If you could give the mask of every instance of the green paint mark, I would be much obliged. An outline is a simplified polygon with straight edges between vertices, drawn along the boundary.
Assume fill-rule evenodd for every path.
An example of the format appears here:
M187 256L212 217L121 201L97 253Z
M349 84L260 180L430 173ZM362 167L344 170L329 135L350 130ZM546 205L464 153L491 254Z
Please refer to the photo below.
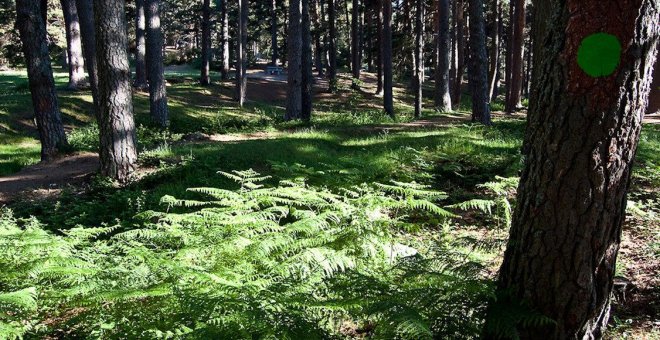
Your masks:
M605 33L595 33L584 38L579 48L577 59L579 65L583 71L592 77L605 77L614 73L620 62L622 49L621 44L616 36Z

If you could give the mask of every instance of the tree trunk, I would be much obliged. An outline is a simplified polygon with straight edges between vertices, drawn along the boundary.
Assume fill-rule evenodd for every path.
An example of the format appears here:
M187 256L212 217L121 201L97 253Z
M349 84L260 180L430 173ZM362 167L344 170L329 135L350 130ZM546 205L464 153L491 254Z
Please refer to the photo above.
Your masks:
M503 3L500 1L498 9L498 23L497 27L499 39L498 54L494 83L492 91L491 101L496 100L499 95L500 87L502 76L502 69L501 65L502 61L501 54L499 51L503 44L504 23L503 22Z
M337 89L337 43L336 45L337 37L336 22L337 18L336 13L336 7L335 0L328 0L329 29L328 64L329 91L334 93Z
M510 73L510 82L506 85L511 87L508 91L508 96L506 102L505 109L507 113L514 113L521 104L521 99L523 68L523 50L525 19L525 0L511 0L511 6L513 6L513 16L511 19L510 41L511 69L506 71Z
M287 42L288 87L285 120L291 120L300 119L302 115L302 46L302 22L302 7L301 0L289 0L289 12Z
M137 158L135 126L133 116L133 108L131 80L127 49L128 41L126 29L125 4L123 0L94 0L94 6L96 29L96 43L99 84L99 116L101 173L120 182L126 182L136 166Z
M660 61L657 61L656 62L654 68L652 85L651 90L649 97L649 103L647 111L648 114L660 114ZM660 58L656 59L660 60Z
M450 74L450 64L451 42L449 29L450 9L449 0L436 0L436 33L435 50L436 58L435 81L435 103L436 109L440 112L448 112L452 110L452 102L450 92L450 84L449 80Z
M85 81L84 60L82 50L79 17L75 0L61 0L61 4L63 11L65 22L65 28L67 44L67 54L68 62L69 80L67 88L71 90L77 90L83 85Z
M271 60L271 65L276 66L279 58L277 37L278 35L278 29L277 6L277 0L272 0L271 3L271 47L272 51Z
M311 121L313 98L312 49L311 27L310 16L310 0L302 0L302 56L301 60L302 74L302 83L301 87L302 95L302 105L301 118L306 121Z
M383 0L376 0L377 26L376 28L377 32L376 34L378 39L377 46L377 56L376 60L377 64L377 86L376 95L383 95L384 88L383 81L383 44L384 40L383 31Z
M84 57L89 79L94 105L94 114L98 123L99 119L97 104L98 106L98 71L96 57L96 41L94 29L95 29L94 17L93 0L77 0L76 5L79 13L82 43Z
M660 28L656 21L659 14L656 0L605 2L598 0L552 0L535 2L534 41L544 42L534 46L533 88L524 147L525 166L521 177L516 208L498 284L500 295L509 297L492 306L486 331L493 331L498 314L505 313L509 303L515 303L518 310L521 303L551 319L554 323L515 325L521 339L600 339L609 318L610 300L631 172L650 89L652 66L655 60ZM580 62L582 52L599 57L586 62ZM602 32L603 27L607 27L610 36Z
M391 0L383 0L383 57L382 55L383 62L384 110L390 117L395 118L393 103L393 75L392 52L392 4Z
M424 35L425 29L424 25L425 13L425 5L424 0L416 0L415 25L415 57L414 61L415 67L414 81L413 84L415 96L415 117L418 118L422 116L423 102L423 94L424 72Z
M491 9L492 19L491 42L490 60L489 81L489 98L493 98L493 95L497 86L497 77L499 61L499 19L500 17L499 12L501 8L498 0L492 0L492 5Z
M147 54L150 102L150 113L153 121L161 127L166 128L169 124L169 116L167 102L166 86L164 76L163 53L163 39L160 18L160 0L145 0L147 24L146 50Z
M456 57L456 68L452 92L451 101L456 108L460 107L462 92L462 86L465 69L465 23L466 25L464 10L464 0L456 0L454 9L455 13L454 17L455 21Z
M313 0L314 9L311 13L312 17L312 21L316 23L315 28L314 36L315 48L314 54L315 64L316 70L319 77L323 76L323 62L322 58L323 52L323 46L321 40L321 33L323 30L323 23L322 18L319 17L319 0Z
M46 27L46 31L47 33L48 21L48 0L40 0L40 14L45 27Z
M361 73L361 67L362 63L361 58L361 51L362 45L360 31L360 21L359 6L360 8L359 0L352 0L352 16L351 39L351 47L352 59L351 63L352 67L352 76L354 80L359 80ZM353 86L354 89L359 89L358 83L354 81Z
M136 32L136 39L135 78L134 87L142 90L148 88L147 79L146 52L146 40L145 35L146 29L145 6L145 0L136 0L136 14L135 18Z
M202 60L200 80L200 84L203 86L210 85L211 83L210 73L211 53L211 24L210 17L211 15L210 0L204 0L203 7L202 30L202 50L201 54Z
M226 81L229 77L230 60L229 55L229 40L228 23L227 0L218 0L219 13L220 33L220 66L221 78Z
M46 29L43 19L40 3L30 0L16 0L17 25L22 43L28 75L34 113L41 144L41 161L49 161L58 154L62 149L67 147L67 142L61 118L48 49L46 34Z
M238 16L238 35L236 75L236 99L240 107L243 107L246 99L247 81L246 69L247 63L247 56L246 56L248 17L249 0L238 0L239 15Z
M470 23L469 27L470 35L470 46L469 81L472 97L472 120L480 122L485 125L491 125L490 106L490 100L488 78L488 66L485 29L484 8L483 0L469 0L469 7Z

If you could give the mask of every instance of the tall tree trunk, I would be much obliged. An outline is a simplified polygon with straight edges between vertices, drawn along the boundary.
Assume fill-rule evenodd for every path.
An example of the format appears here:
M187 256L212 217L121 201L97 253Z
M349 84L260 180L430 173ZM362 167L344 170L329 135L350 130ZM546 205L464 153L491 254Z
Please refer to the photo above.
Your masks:
M499 12L501 8L498 0L491 0L492 27L491 32L491 46L490 57L489 64L490 62L489 77L489 98L493 98L494 91L497 86L497 77L499 61L499 19L500 17Z
M200 84L204 86L211 84L210 72L211 54L211 23L210 19L211 13L210 0L204 0L203 7L202 30L202 50L201 54L202 60L200 80Z
M455 80L453 86L451 100L453 104L456 108L460 107L462 92L462 86L465 69L465 51L466 47L465 40L465 25L466 25L464 9L464 0L455 0L455 13L454 18L455 24L456 54L456 65Z
M435 103L436 109L440 112L448 112L452 110L452 102L450 92L450 64L451 40L449 32L450 14L450 9L449 0L436 0L436 31L435 50L436 58L435 81Z
M491 100L496 100L499 95L500 87L502 76L502 66L501 68L502 61L501 54L499 51L500 48L502 48L503 42L504 25L503 20L503 11L504 9L502 1L501 3L500 1L498 9L498 23L497 27L498 33L499 38L498 54L496 68L494 83L492 90Z
M469 0L469 7L470 23L469 27L470 33L470 46L469 81L472 97L472 120L480 122L485 125L491 125L490 104L490 98L488 80L488 66L485 29L484 8L483 0Z
M377 48L377 56L376 60L377 64L377 86L376 95L383 95L384 91L383 76L383 44L384 40L383 19L383 2L387 0L376 0L377 28L376 26L378 39Z
M135 79L134 86L139 89L145 89L148 87L147 80L146 51L146 40L145 36L146 30L145 5L145 0L136 0L136 13L135 17L136 33L136 44L135 67Z
M247 54L246 56L248 18L249 0L239 0L238 27L237 61L236 68L236 99L240 107L243 107L246 99L247 81L246 69L247 65Z
M351 42L352 76L354 80L359 80L361 73L361 67L362 63L361 58L361 50L362 46L360 30L360 19L359 6L360 8L359 0L352 0L352 9ZM354 89L358 89L359 87L358 83L354 81L353 86Z
M169 116L167 102L166 84L164 76L163 53L163 38L160 19L160 4L161 0L145 0L146 9L145 12L147 20L147 27L146 48L148 65L150 102L150 113L153 121L163 128L169 126Z
M276 66L279 58L277 37L278 35L278 28L277 5L277 0L271 0L271 47L272 51L271 60L271 65Z
M48 49L46 34L46 27L44 23L40 3L30 0L16 0L16 7L17 18L16 23L19 31L26 63L34 113L41 144L41 161L49 161L67 146L67 142L61 118Z
M98 71L96 57L96 45L94 15L93 0L76 0L76 4L79 14L83 52L91 89L94 106L94 114L98 122L99 120L98 109Z
M336 5L335 0L328 0L329 32L329 38L328 51L329 55L328 60L328 68L329 90L331 92L335 92L337 89L337 59L337 37L336 22L337 18L336 13Z
M383 0L383 62L384 110L390 117L395 118L393 103L393 74L392 51L392 0Z
M228 79L229 75L230 64L229 51L229 42L228 19L227 4L227 0L218 0L217 4L219 8L220 38L220 66L221 78L224 80Z
M302 7L301 0L289 0L289 7L287 46L288 84L285 119L288 120L300 119L302 115L302 47L302 29L301 25L302 15Z
M48 0L40 0L40 14L45 27L46 27L46 33L47 35L48 19Z
M317 73L319 77L323 76L323 62L322 58L323 52L323 46L321 40L321 33L323 30L323 23L322 18L319 17L319 0L313 0L313 10L311 13L311 20L316 23L314 33L314 38L315 48L314 52L315 66Z
M523 151L525 159L510 236L498 283L499 294L508 298L491 307L491 314L485 331L492 330L494 319L512 303L518 308L522 302L531 309L552 319L554 323L515 325L522 339L600 339L609 318L610 301L631 173L650 88L652 67L660 34L658 3L654 0L640 0L620 2L605 2L598 0L551 0L535 2L534 41L544 42L534 46L533 89ZM581 61L581 52L599 57L585 63ZM603 27L607 27L608 34L603 33Z
M654 67L653 78L650 95L649 96L649 103L647 111L648 114L656 114L660 113L660 58L658 58L656 62Z
M525 0L511 0L511 6L513 6L513 16L511 19L511 28L509 40L511 38L511 71L507 70L510 74L510 83L507 84L510 88L506 102L505 109L507 113L511 113L515 112L517 108L521 106L521 98L523 71L523 50L525 19Z
M375 39L374 28L373 12L372 7L374 2L365 2L364 8L365 22L364 26L365 28L365 38L364 42L366 45L366 56L365 56L367 67L368 72L373 72L374 60L373 51L374 45L373 40Z
M82 50L79 17L75 0L60 0L63 11L65 22L65 29L67 44L68 70L69 74L69 80L67 88L71 90L77 90L84 84L85 80L84 60Z
M99 116L101 173L120 182L126 182L131 174L135 169L137 160L136 133L133 115L133 108L131 80L127 49L128 41L126 28L127 24L125 16L125 0L94 0L94 6L96 29L96 44L99 81Z
M301 29L302 41L302 55L301 59L302 77L301 89L302 93L302 99L301 118L306 121L311 120L313 97L312 50L311 25L310 16L310 0L302 0L302 25Z
M422 116L423 102L424 65L424 35L425 29L424 25L425 15L425 5L424 0L416 0L415 23L415 57L414 62L415 66L414 83L413 81L415 97L415 117L418 118Z

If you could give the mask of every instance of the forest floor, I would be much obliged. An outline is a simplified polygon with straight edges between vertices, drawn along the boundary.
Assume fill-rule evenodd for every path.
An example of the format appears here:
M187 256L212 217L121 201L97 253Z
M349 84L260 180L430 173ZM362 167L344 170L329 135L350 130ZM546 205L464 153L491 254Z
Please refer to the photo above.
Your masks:
M349 75L342 76L339 93L331 94L325 91L327 83L317 81L314 119L311 124L289 123L281 121L286 95L285 81L261 76L258 69L250 71L253 76L248 85L248 105L241 111L232 102L233 84L219 81L207 88L196 85L196 73L185 67L169 69L167 74L171 127L166 133L150 127L147 93L135 93L135 107L141 153L139 174L130 185L120 188L94 175L99 165L95 153L97 133L90 114L91 98L88 91L74 92L58 91L73 153L47 165L38 163L39 147L31 121L29 93L24 73L11 71L0 73L0 148L0 205L7 204L18 217L35 216L54 229L67 229L78 225L95 226L121 221L124 226L131 226L135 215L147 210L161 210L160 198L167 194L185 198L189 187L231 188L230 183L216 175L217 171L253 169L283 181L305 176L309 183L334 190L360 184L396 180L422 182L448 194L447 205L489 195L478 185L502 177L516 177L521 167L520 147L524 133L525 114L508 116L497 112L502 103L495 103L494 127L486 128L470 123L469 96L465 95L457 113L439 114L427 109L422 120L412 120L412 98L402 85L397 87L395 105L400 115L394 122L380 111L380 97L373 95L375 78L366 73L362 91L351 91ZM660 225L657 217L660 212L660 126L658 117L648 117L643 130L630 198L631 206L624 231L617 281L617 296L609 338L660 338ZM500 218L467 211L456 222L456 233L506 234ZM489 269L487 276L493 277L499 262L499 253L479 254ZM66 74L57 72L57 86L64 87ZM430 99L432 88L424 89Z

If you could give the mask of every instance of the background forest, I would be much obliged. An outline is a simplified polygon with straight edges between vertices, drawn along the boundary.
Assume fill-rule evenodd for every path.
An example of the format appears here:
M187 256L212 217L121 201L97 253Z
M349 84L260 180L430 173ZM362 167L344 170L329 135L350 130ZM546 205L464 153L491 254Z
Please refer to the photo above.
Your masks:
M611 24L610 32L617 32L620 56L612 73L591 77L578 62L567 62L576 24L586 33L609 30L588 21L570 22L567 1L483 0L119 0L0 0L0 339L44 338L157 339L467 339L603 338L660 339L660 119L656 51L660 34L657 0L641 0L618 9L615 18L581 3L571 10Z

